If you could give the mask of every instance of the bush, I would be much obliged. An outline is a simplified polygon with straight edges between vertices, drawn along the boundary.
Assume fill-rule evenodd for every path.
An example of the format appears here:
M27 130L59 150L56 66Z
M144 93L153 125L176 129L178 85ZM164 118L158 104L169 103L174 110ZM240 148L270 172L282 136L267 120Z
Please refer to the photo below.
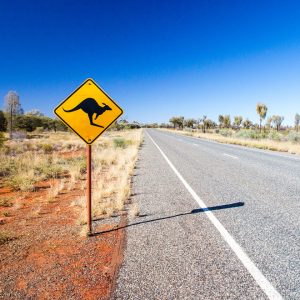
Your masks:
M14 173L16 169L16 165L14 160L12 159L6 159L8 160L4 160L0 165L0 177L4 177L8 176L13 173Z
M8 198L4 198L0 199L0 206L5 207L11 207L13 205L9 200Z
M117 148L121 148L123 149L127 147L127 143L125 139L123 138L114 138L113 141L114 147Z
M50 144L43 144L42 143L41 148L44 152L45 153L51 153L54 149L54 147Z
M57 178L61 178L63 175L63 170L61 166L58 166L49 162L48 164L40 165L35 167L34 170L34 175L38 177L42 180L43 179Z
M15 239L17 237L15 237L11 234L7 232L0 232L0 245L1 245L7 242Z
M12 139L26 139L27 137L27 133L24 131L15 131L17 132L12 132Z
M281 135L279 134L280 133L274 130L273 130L269 132L268 137L269 139L279 141L281 140Z
M241 130L235 133L235 137L239 138L248 139L258 139L262 137L264 136L262 136L254 130L250 129L243 129L245 130Z
M295 143L300 143L300 132L296 132L292 131L287 135L287 140L292 142Z
M11 178L10 179L8 182L8 185L14 190L29 191L33 191L34 189L35 178L27 175L28 174L17 174Z
M0 148L2 148L4 144L4 136L3 132L0 132Z
M42 133L44 132L44 128L42 127L36 127L35 131L37 134Z
M229 129L220 129L219 132L219 134L225 137L231 137L232 135L232 131Z

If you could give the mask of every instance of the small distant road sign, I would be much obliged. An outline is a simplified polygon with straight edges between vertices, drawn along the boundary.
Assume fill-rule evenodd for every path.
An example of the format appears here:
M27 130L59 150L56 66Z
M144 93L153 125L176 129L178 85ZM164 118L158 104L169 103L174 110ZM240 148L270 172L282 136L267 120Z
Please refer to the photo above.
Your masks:
M69 96L61 103L56 107L54 111L57 116L81 138L86 144L91 144L104 132L105 132L114 121L123 114L123 110L119 107L117 103L110 98L93 80L89 78Z

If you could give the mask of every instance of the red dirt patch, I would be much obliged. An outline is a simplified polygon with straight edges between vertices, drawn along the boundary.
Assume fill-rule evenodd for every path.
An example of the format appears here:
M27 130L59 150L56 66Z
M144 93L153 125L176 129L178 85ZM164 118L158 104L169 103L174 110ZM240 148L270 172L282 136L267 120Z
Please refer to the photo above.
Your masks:
M41 188L34 192L21 193L13 192L4 188L0 190L0 197L7 197L13 206L7 207L0 207L0 214L1 218L4 212L9 212L10 216L5 218L6 222L0 226L0 232L7 232L18 238L0 245L0 299L109 299L115 281L116 273L122 260L122 253L124 238L124 229L108 231L124 225L126 217L122 216L120 224L109 224L98 226L95 231L107 231L89 238L79 235L83 228L78 223L80 207L70 205L75 199L84 193L77 188L69 192L64 191L56 198L54 202L47 200L48 182L38 184ZM56 182L52 181L52 185Z

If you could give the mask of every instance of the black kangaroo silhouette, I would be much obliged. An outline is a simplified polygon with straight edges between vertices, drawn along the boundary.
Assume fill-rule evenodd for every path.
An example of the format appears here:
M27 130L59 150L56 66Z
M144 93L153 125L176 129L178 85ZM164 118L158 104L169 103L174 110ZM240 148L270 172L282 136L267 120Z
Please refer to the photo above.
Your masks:
M93 122L93 115L96 114L95 120L97 119L99 115L103 114L104 112L108 110L112 110L107 104L103 103L104 106L103 107L99 105L95 99L91 98L86 98L86 99L82 101L82 102L72 109L68 110L62 109L66 112L72 112L81 109L86 113L87 113L89 118L90 122L91 125L103 128L103 126L98 125Z

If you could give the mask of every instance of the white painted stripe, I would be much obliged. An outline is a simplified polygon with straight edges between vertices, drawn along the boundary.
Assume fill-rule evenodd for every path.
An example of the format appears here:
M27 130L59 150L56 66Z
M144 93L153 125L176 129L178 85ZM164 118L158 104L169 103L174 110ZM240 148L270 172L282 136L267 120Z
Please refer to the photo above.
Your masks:
M234 156L229 154L223 153L224 156L226 156L230 157L234 159L240 159L236 156Z
M255 265L244 251L220 222L214 215L210 210L204 210L207 216L212 223L220 233L222 237L227 243L245 267L268 297L270 299L275 300L284 299L279 293L261 272ZM203 209L207 209L206 205L191 187L186 181L161 149L147 132L147 134L164 158L174 172L194 199L199 205Z
M198 146L198 144L194 143L193 144L194 146Z

